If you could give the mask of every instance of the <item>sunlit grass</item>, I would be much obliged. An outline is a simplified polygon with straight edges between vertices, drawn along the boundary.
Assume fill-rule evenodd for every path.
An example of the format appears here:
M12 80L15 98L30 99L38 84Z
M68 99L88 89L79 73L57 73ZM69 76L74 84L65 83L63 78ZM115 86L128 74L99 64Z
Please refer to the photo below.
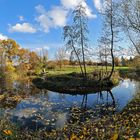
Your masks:
M56 68L52 70L47 70L49 69L46 70L48 74L55 75L64 74L68 74L74 72L80 73L80 67L78 66L64 66L60 69L61 68L57 67ZM94 72L92 71L99 70L106 70L106 68L101 66L87 66L87 73ZM127 70L131 68L128 67L115 67L115 70ZM110 71L112 67L110 66L108 66L107 70L108 68L108 71Z

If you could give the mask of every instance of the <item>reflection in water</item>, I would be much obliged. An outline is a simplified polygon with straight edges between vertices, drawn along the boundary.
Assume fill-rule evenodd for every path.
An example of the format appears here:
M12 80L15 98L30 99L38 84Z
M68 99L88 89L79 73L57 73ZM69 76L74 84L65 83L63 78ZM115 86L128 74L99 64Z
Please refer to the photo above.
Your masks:
M107 101L106 106L108 108L109 105L108 102L109 102L109 98L108 95L110 95L111 98L112 98L112 106L113 106L113 108L115 108L115 99L111 90L103 91L107 93L106 95L107 95L106 101ZM88 94L85 94L83 96L81 107L86 109L87 108ZM98 96L97 96L97 101L98 101L98 98L103 101L104 100L104 96L103 95L104 93L101 91L100 92L96 93ZM98 97L99 96L99 97Z
M0 102L1 100L0 108L14 108L19 104L21 100L27 97L27 96L39 93L40 90L36 88L36 87L31 84L31 79L27 78L20 80L11 80L7 79L9 80L2 79L2 81L0 83Z
M69 94L62 94L45 90L40 90L33 86L30 79L25 79L21 81L13 81L11 85L12 85L10 90L7 88L5 91L1 92L0 99L1 103L0 110L4 115L9 117L12 121L18 123L22 127L27 129L31 129L35 130L41 128L47 129L49 131L53 129L59 128L63 127L65 123L74 123L83 122L89 119L95 119L106 115L110 115L122 110L132 98L136 95L136 91L139 83L135 81L126 80L122 81L119 85L111 90L103 91L96 93L86 94L82 95L78 95L78 94L74 96ZM4 97L2 100L2 96Z

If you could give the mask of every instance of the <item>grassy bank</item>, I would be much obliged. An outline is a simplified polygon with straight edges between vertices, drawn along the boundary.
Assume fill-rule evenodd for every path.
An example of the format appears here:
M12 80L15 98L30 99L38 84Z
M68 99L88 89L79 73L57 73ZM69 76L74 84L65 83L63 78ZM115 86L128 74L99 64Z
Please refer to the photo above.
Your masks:
M94 92L105 90L107 90L111 89L114 85L118 84L119 81L117 75L114 74L112 79L110 80L100 80L99 78L93 77L92 73L88 73L87 76L87 78L83 78L81 74L77 73L68 73L70 74L53 75L49 75L44 78L46 79L41 78L37 78L33 79L33 83L39 88L42 89L44 88L49 90L58 92L63 93L70 93L74 94L78 93L81 94L85 93Z
M64 67L61 69L58 68L54 70L49 70L43 75L38 78L34 79L33 82L38 88L45 88L49 90L66 93L85 93L97 91L106 90L109 88L111 88L119 82L119 75L118 73L120 70L124 71L130 69L127 67L115 67L115 71L112 77L109 81L106 80L101 80L104 79L105 77L106 69L103 67L97 66L99 67L88 66L87 69L87 77L85 78L84 79L80 73L80 68L77 66L66 66L68 67ZM107 72L110 73L109 71L111 71L111 67L108 67L108 71ZM94 71L98 73L98 75L94 75ZM102 75L101 77L100 75L101 73ZM102 76L102 79L101 78Z
M140 80L140 73L139 69L138 71L135 69L131 69L133 68L129 69L121 69L120 68L119 73L122 78L129 78L137 80Z

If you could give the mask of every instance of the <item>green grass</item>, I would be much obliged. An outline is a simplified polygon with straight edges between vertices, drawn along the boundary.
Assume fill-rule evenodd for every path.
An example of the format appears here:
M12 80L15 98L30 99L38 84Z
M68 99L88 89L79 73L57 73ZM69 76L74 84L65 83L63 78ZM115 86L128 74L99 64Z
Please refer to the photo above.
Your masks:
M61 69L58 67L53 70L46 70L48 74L52 75L56 75L67 74L74 72L80 73L80 69L79 66L64 66L66 67L62 67ZM87 73L93 72L93 71L97 70L101 70L103 68L101 66L96 67L98 66L87 66ZM128 67L115 67L115 70L127 70L131 68ZM111 66L110 67L109 65L108 70L111 70ZM105 69L105 67L103 67L104 71Z

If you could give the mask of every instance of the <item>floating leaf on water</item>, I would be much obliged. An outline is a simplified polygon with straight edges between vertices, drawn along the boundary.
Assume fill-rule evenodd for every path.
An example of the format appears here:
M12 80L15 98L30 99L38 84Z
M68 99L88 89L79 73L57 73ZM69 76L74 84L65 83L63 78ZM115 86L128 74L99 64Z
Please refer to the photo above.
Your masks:
M98 132L98 128L96 128L95 131Z
M70 138L70 140L81 140L74 134L72 134Z
M119 135L118 134L114 134L112 138L109 140L118 140Z
M12 131L10 130L3 130L4 134L8 135L12 135Z
M82 139L85 137L82 135L79 137Z
M134 138L130 138L127 140L137 140Z
M55 119L52 119L52 121L55 121Z

